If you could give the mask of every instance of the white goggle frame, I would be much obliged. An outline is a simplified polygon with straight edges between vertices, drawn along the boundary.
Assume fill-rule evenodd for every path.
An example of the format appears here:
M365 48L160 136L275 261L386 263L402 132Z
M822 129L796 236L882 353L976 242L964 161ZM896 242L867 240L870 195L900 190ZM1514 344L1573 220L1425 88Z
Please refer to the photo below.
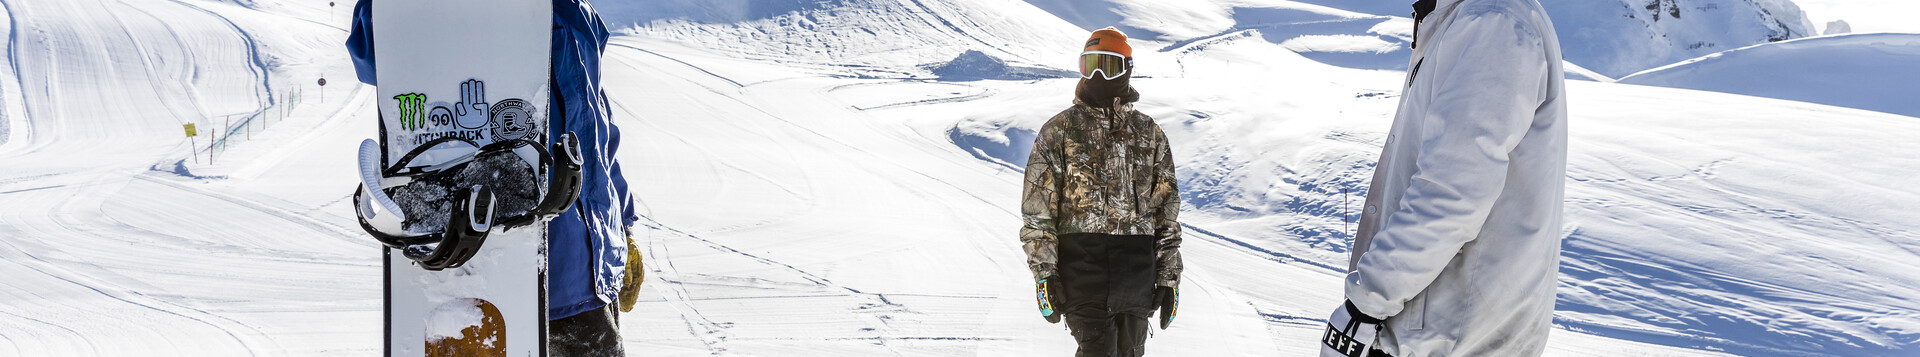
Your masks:
M1094 50L1096 51L1084 51L1081 56L1092 54L1097 54L1110 55L1122 59L1124 66L1120 72L1109 74L1103 69L1097 68L1082 74L1082 79L1093 79L1093 73L1100 73L1102 79L1111 80L1118 78L1127 74L1133 66L1131 59L1125 56L1115 52Z

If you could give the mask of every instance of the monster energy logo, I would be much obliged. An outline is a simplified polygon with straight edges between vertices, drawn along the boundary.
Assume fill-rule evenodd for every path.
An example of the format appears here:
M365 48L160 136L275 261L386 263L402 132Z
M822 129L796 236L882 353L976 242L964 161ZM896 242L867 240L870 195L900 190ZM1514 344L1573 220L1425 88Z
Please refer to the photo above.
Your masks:
M425 103L426 95L418 93L409 93L395 96L399 106L400 123L403 129L410 130L420 129L424 127L426 118Z

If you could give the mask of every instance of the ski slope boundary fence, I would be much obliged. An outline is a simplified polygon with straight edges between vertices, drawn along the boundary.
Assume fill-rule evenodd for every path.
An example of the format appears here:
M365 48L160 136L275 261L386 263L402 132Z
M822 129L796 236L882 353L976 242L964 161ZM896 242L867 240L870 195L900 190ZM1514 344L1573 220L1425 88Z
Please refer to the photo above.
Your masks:
M198 126L207 139L201 139L192 145L196 153L206 153L194 159L209 164L217 163L227 152L230 146L239 144L250 140L272 126L285 122L288 117L292 116L303 102L305 94L305 86L297 86L282 90L279 101L272 101L254 112L206 118L206 122Z

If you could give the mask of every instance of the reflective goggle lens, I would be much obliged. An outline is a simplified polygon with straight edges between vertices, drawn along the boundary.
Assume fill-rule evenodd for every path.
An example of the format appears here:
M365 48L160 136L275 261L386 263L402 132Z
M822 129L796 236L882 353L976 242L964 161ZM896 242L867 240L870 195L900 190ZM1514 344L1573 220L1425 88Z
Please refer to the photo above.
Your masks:
M1116 53L1101 51L1090 51L1082 54L1080 61L1080 72L1083 78L1089 79L1094 78L1096 71L1103 79L1112 80L1126 74L1128 65L1125 58Z

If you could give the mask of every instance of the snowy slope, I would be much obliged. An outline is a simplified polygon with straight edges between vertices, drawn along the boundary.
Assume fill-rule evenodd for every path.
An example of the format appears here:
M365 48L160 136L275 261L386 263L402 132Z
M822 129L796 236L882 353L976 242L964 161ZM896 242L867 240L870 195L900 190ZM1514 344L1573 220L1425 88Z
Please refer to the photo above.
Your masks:
M1071 79L935 81L931 69L969 50L1025 67L1066 68L1084 35L1078 23L1023 1L689 1L598 3L610 24L625 34L608 47L604 82L624 138L621 155L644 218L639 236L649 272L639 308L621 319L627 346L637 355L1064 355L1073 349L1066 330L1037 318L1016 235L1020 162L1040 121L1067 105ZM351 83L341 43L344 21L316 2L5 1L12 49L0 85L8 139L0 152L0 277L0 355L374 355L380 340L377 245L355 233L348 206L352 143L373 135L371 90ZM1919 165L1911 155L1920 124L1907 117L1763 98L1609 83L1571 83L1574 129L1563 284L1549 356L1908 355L1920 333L1916 189L1902 181ZM1399 39L1403 20L1325 3L1261 2L1229 6L1290 10L1138 45L1145 109L1167 129L1179 158L1188 265L1180 320L1148 342L1155 354L1263 356L1305 354L1319 335L1319 321L1339 300L1337 264L1346 258L1341 189L1360 201L1404 74L1294 46L1279 31ZM177 124L260 110L287 86L324 74L334 78L329 98L236 147L218 164L195 164ZM142 11L171 22L140 21Z
M1852 196L1843 191L1786 201L1756 201L1746 195L1799 191L1797 182L1780 181L1776 172L1820 163L1796 153L1821 151L1840 142L1816 140L1757 152L1743 147L1743 140L1767 139L1771 130L1797 130L1801 120L1852 122L1862 120L1851 110L1629 86L1594 85L1595 99L1575 98L1597 112L1576 110L1576 116L1609 123L1582 134L1594 143L1574 151L1603 153L1575 160L1576 182L1603 182L1573 189L1584 205L1570 206L1581 225L1569 227L1569 259L1560 322L1568 328L1635 340L1736 351L1743 354L1884 355L1912 348L1912 291L1901 287L1887 292L1842 288L1831 283L1898 288L1914 280L1911 263L1876 264L1874 270L1831 262L1834 256L1858 257L1857 251L1884 251L1910 258L1912 226L1902 226L1898 199L1863 202L1860 209L1833 208L1824 203ZM1168 127L1182 161L1182 188L1193 210L1187 216L1195 231L1216 233L1217 241L1263 254L1279 263L1329 271L1344 257L1346 238L1339 217L1339 188L1362 190L1395 94L1399 73L1340 70L1230 25L1218 35L1169 41L1157 52L1139 52L1146 109ZM1070 81L960 83L911 81L892 83L854 83L834 88L848 107L911 122L949 123L936 118L960 118L942 131L921 135L953 142L965 154L1007 171L1003 190L1012 190L1034 127L1064 104ZM1649 127L1665 135L1710 142L1734 162L1799 158L1741 168L1764 173L1708 179L1737 181L1736 188L1681 185L1663 171L1712 163L1628 163L1623 160L1669 159L1673 145L1648 139L1607 146L1615 134ZM1653 244L1676 236L1657 232L1691 232L1686 238L1726 247L1786 249L1760 242L1812 242L1823 249L1780 252L1781 258L1760 264L1724 261L1745 254L1726 251L1710 257L1695 256L1698 247ZM1252 300L1260 314L1289 316L1269 319L1283 337L1311 327L1280 322L1323 314L1317 304ZM1852 231L1784 230L1757 235L1744 227L1787 217L1826 222L1871 222ZM672 58L746 87L778 82L741 64ZM1915 129L1883 116L1856 123L1889 133L1869 140L1888 150L1908 149L1894 139ZM1760 121L1754 135L1732 138L1696 138L1702 126L1734 124L1718 120ZM1673 219L1639 226L1623 208L1668 210ZM1874 188L1910 193L1884 176L1870 181ZM693 54L716 51L730 56L737 47L695 48ZM1679 127L1664 123L1700 117L1714 119ZM1781 276L1779 271L1812 272L1803 277ZM842 70L825 69L827 77L846 77ZM1009 210L1013 203L1005 197L995 208ZM679 37L653 39L662 48ZM833 138L859 136L827 130ZM865 116L833 114L837 121Z
M1306 2L1275 0L1246 1L1224 0L1143 1L1133 0L1079 1L1061 0L1030 0L1026 1L1087 31L1113 25L1130 35L1139 54L1149 47L1164 51L1183 47L1204 46L1207 41L1235 37L1257 37L1321 62L1351 68L1386 69L1404 69L1409 51L1407 44L1412 35L1412 21L1404 16L1382 16L1395 13L1364 13Z
M1073 62L1053 60L1076 52L1071 46L1085 39L1060 20L1014 0L939 1L907 0L794 1L731 1L679 0L636 2L600 2L596 7L609 27L630 34L671 40L742 56L792 65L856 68L855 75L895 77L903 73L926 75L925 71L902 67L948 61L970 49L1016 64L1056 68L1072 68Z
M1714 54L1638 73L1621 79L1623 83L1703 90L1810 102L1920 117L1920 102L1911 100L1920 72L1910 68L1912 63L1920 63L1920 34L1897 34L1884 33L1827 36L1757 45Z
M1794 0L1807 14L1808 19L1814 23L1821 24L1822 34L1827 34L1825 25L1834 21L1843 21L1849 24L1854 33L1875 33L1879 32L1920 33L1920 22L1913 21L1911 14L1920 13L1920 2L1900 0Z
M1027 2L1086 30L1115 26L1130 34L1135 41L1164 51L1185 47L1204 47L1208 42L1226 38L1257 37L1319 62L1349 68L1405 70L1413 31L1409 2L1393 0L1338 1L1322 0L1205 0L1159 1L1111 0L1100 1L1028 0ZM1613 76L1602 74L1570 62L1566 64L1568 79L1609 82Z
M1567 239L1557 322L1565 327L1617 337L1683 346L1704 346L1751 355L1895 355L1913 349L1916 266L1912 195L1902 172L1870 169L1913 166L1911 156L1884 154L1920 150L1910 138L1917 126L1905 117L1709 93L1623 85L1577 83L1570 86L1575 127L1572 132ZM1305 81L1277 68L1278 75L1233 80L1153 79L1138 82L1146 96L1142 107L1167 129L1181 161L1181 190L1193 209L1182 221L1298 259L1336 267L1345 261L1350 228L1342 223L1344 202L1360 201L1395 101L1396 76L1351 74ZM991 109L974 114L954 128L961 141L997 163L1017 167L1023 158L1024 148L969 144L1029 140L1051 105L1034 104L1027 110L985 103ZM1780 142L1780 132L1804 134ZM1213 77L1248 76L1242 70ZM1288 86L1263 85L1291 79Z
M1817 35L1818 31L1793 2L1786 0L1543 0L1541 4L1546 7L1561 39L1566 59L1609 76L1616 77L1694 57L1755 44Z
M1403 69L1412 29L1410 0L1212 0L1149 1L1137 0L1031 0L1027 1L1087 30L1114 24L1142 39L1178 42L1213 36L1227 32L1252 30L1274 43L1288 42L1288 48L1320 61L1351 68ZM1542 4L1548 10L1563 43L1566 60L1607 77L1618 77L1691 58L1748 45L1817 35L1817 30L1795 3L1787 0L1543 0Z
M629 347L664 355L1065 355L1073 349L1067 332L1034 316L1029 278L1015 236L1019 172L955 142L978 138L954 129L976 117L1008 116L1035 120L1035 110L1059 110L1070 80L935 82L914 80L845 78L843 70L815 72L731 58L730 54L644 38L617 39L606 72L629 80L608 82L632 152L623 154L647 220L643 243L653 279L631 321L652 321L625 326ZM1337 271L1283 246L1219 233L1202 219L1195 219L1184 252L1189 261L1181 319L1150 341L1150 349L1196 355L1247 356L1292 355L1313 349L1324 310L1338 304ZM1558 330L1554 355L1713 355ZM1223 91L1197 90L1195 95L1226 95Z
M338 72L344 62L337 47L345 32L324 23L325 3L271 4L252 9L221 2L19 1L3 1L11 28L4 91L10 139L0 146L0 224L0 302L0 356L216 355L367 352L378 339L366 332L378 326L378 273L372 244L350 234L343 221L315 212L325 201L296 202L280 196L230 189L230 182L190 179L191 169L230 172L243 166L213 167L194 165L180 123L196 123L201 128L200 157L204 162L206 139L227 116L244 117L285 99L288 88L311 81L320 71ZM313 108L279 124L285 134L317 127L334 112ZM333 108L339 111L350 90L336 90ZM309 138L287 137L288 150Z

